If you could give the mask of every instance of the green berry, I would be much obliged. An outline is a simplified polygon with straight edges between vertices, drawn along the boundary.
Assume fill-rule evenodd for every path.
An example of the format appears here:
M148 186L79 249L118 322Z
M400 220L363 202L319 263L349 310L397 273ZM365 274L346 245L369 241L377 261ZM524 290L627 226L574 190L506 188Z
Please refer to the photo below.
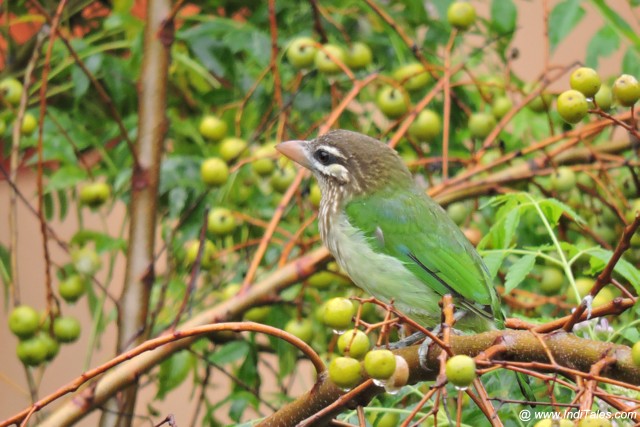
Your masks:
M473 113L469 119L468 126L472 136L478 138L484 138L488 136L496 125L495 119L493 115L485 113Z
M391 376L385 382L385 389L388 391L394 391L399 389L407 384L409 377L409 373L410 373L408 364L404 358L400 356L396 355L395 358L396 362L396 366L395 370Z
M13 334L22 339L28 338L34 335L39 330L40 317L37 311L32 307L25 305L21 305L14 308L11 312L8 320L9 328Z
M573 422L567 419L559 419L561 420L553 419L545 419L537 422L534 426L535 427L574 427L574 426Z
M23 119L20 130L23 135L29 136L34 132L37 127L37 120L33 114L29 113L24 113Z
M4 78L0 83L0 94L4 100L11 104L16 105L19 103L23 89L22 83L18 80L14 78Z
M594 298L592 302L592 307L595 308L605 305L611 302L615 299L615 295L610 287L603 287Z
M575 172L571 169L567 167L560 167L551 174L550 183L552 188L557 191L561 193L565 193L575 188L577 179Z
M270 181L270 185L276 192L283 193L286 191L294 180L296 175L296 171L294 167L290 164L286 165L288 166L282 168L278 168L272 173Z
M612 425L610 420L606 418L594 417L587 416L581 419L578 423L577 427L611 427Z
M340 66L337 62L346 63L346 54L343 48L339 46L331 44L325 44L316 52L314 60L316 68L322 73L331 74L339 73L341 70Z
M200 265L202 269L210 269L213 265L215 256L217 249L212 241L204 239L204 246ZM193 265L197 257L198 251L199 251L200 241L196 239L197 240L192 240L186 243L185 265L189 266Z
M633 363L637 366L640 367L640 341L634 344L631 350L631 355Z
M377 427L396 427L401 424L399 423L400 419L400 414L393 412L387 412L382 414L377 417L377 422L371 423Z
M357 385L362 380L360 362L356 359L348 357L336 357L331 362L328 369L330 380L340 388L349 389Z
M255 173L261 176L268 176L272 174L275 169L275 162L272 157L278 152L275 149L273 144L265 144L257 149L254 153L255 160L251 161L251 166Z
M544 112L548 110L552 104L553 99L553 95L544 91L532 99L528 104L528 108L535 112ZM536 90L532 84L527 84L524 89L525 93L528 94Z
M631 106L637 102L640 97L640 84L635 77L627 74L624 74L617 78L613 86L613 94L620 104L624 106Z
M47 333L39 333L38 338L45 344L47 353L46 354L46 360L48 361L53 360L58 353L60 348L60 344L52 337Z
M201 179L206 185L214 187L220 186L227 182L229 174L229 170L227 164L222 158L213 157L205 160L201 166Z
M372 61L372 52L368 45L364 43L360 42L354 42L347 51L346 58L346 64L352 69L356 70L364 68L369 65Z
M376 99L376 104L383 114L390 118L397 118L407 113L410 101L408 95L404 90L390 86L384 86L378 93Z
M75 274L68 277L64 280L59 283L58 290L61 297L66 301L72 303L77 301L86 291L86 280L80 275Z
M465 30L472 26L476 19L476 11L473 5L467 2L460 1L456 1L449 6L447 13L447 19L450 25L460 30Z
M28 366L37 366L43 363L47 359L48 349L47 343L39 336L35 336L19 342L16 349L16 353L20 361Z
M308 68L313 64L318 49L314 40L308 37L300 37L293 40L289 45L286 54L288 60L295 68L300 69Z
M324 270L319 272L315 273L306 280L309 286L319 289L326 289L340 278L333 272Z
M411 63L402 66L396 70L393 74L394 79L401 83L407 91L414 91L420 89L427 85L431 79L431 76L425 66L420 63Z
M383 349L379 350L373 350L367 353L364 360L364 366L367 373L371 378L379 380L387 380L392 376L396 369L396 359L394 354L390 350Z
M109 185L103 182L94 182L84 186L80 189L78 197L81 204L89 206L93 208L98 207L105 203L111 195L111 189Z
M553 267L545 267L542 271L540 285L540 289L543 293L548 295L557 294L562 287L565 278L563 272L557 268Z
M199 131L204 138L214 141L218 141L224 138L227 132L228 127L225 121L214 115L205 115L202 119L199 125Z
M313 183L310 188L308 198L312 205L317 208L319 207L322 195L321 196L321 191L319 187L316 183Z
M334 330L343 331L350 327L352 322L352 318L355 312L354 304L348 299L340 297L336 297L326 302L323 309L322 317L324 324L334 329Z
M343 354L355 358L360 359L369 351L370 345L369 339L365 333L357 329L347 331L340 336L337 343L339 351Z
M439 137L442 127L442 121L440 115L431 110L423 110L418 115L414 121L410 126L408 130L410 136L421 141L428 142L434 140L438 135Z
M505 96L500 96L495 99L492 104L492 113L496 119L500 119L503 117L512 109L513 105L511 99Z
M75 317L67 316L63 316L55 318L53 325L53 332L56 340L62 343L70 343L76 341L80 335L81 327L80 323Z
M258 323L263 323L270 313L271 311L271 306L261 306L257 307L254 307L246 311L243 315L243 320L250 321Z
M231 234L235 229L236 225L236 221L232 213L229 209L217 207L211 210L208 216L208 222L207 224L209 232L215 235L224 235Z
M558 97L557 104L557 109L562 119L568 123L575 124L582 120L588 114L588 104L584 95L580 92L576 90L569 90L564 92Z
M92 276L101 268L102 264L100 257L95 250L88 246L72 250L71 255L72 261L76 271L87 276Z
M460 225L465 222L471 213L471 208L468 203L462 202L456 202L449 205L446 210L448 214L454 222L458 225Z
M612 90L609 86L605 85L601 85L600 90L596 93L595 98L598 107L605 111L610 109L613 102L613 95Z
M241 138L231 137L227 137L222 140L220 144L219 152L220 156L224 161L228 163L236 159L241 156L243 152L247 149L247 142Z
M306 343L310 343L313 337L313 325L310 319L291 319L285 326L284 330L289 333L295 336Z
M445 373L448 381L458 387L468 387L476 377L475 368L476 370L476 365L474 359L466 355L456 355L447 360L445 368Z
M586 67L582 67L573 71L570 77L570 84L571 88L580 92L586 97L591 98L598 92L601 86L601 82L600 77L594 69Z

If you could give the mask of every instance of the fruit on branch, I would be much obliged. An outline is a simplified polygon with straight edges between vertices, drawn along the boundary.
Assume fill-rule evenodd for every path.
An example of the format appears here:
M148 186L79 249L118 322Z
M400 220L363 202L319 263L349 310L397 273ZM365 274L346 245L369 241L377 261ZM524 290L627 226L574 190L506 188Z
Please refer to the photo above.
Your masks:
M220 143L219 154L225 162L229 163L234 160L241 156L248 146L247 142L243 139L235 137L228 137L223 139Z
M411 63L402 66L395 70L393 74L394 79L401 83L406 90L411 91L419 90L427 85L431 79L431 76L425 66L420 63Z
M64 280L59 283L58 291L61 297L66 301L70 303L76 302L86 291L86 280L81 276L77 274L73 274L68 277Z
M512 109L513 105L511 99L505 96L501 96L494 99L491 109L492 113L496 119L500 119L503 117Z
M201 178L204 184L214 187L221 186L227 182L229 175L229 169L226 163L223 159L216 157L211 157L204 161L201 166Z
M276 192L280 193L284 193L289 187L294 180L296 175L296 169L290 164L288 164L284 167L275 169L272 174L270 180L270 185Z
M217 249L213 242L207 239L203 241L204 246L200 265L202 269L209 269L213 266ZM200 242L198 239L192 240L186 243L186 250L184 262L186 266L192 266L195 262L199 250Z
M320 204L321 198L322 197L320 187L315 183L313 183L310 188L309 194L308 197L309 202L316 208L318 208Z
M316 52L314 60L315 66L320 72L328 74L334 74L341 71L340 65L336 61L343 63L346 63L346 53L342 47L332 44L325 44Z
M579 123L588 113L588 104L584 95L580 92L576 90L569 90L564 92L558 97L557 104L557 108L558 112L564 121L571 124Z
M12 310L9 316L8 321L9 328L12 333L21 339L25 339L35 335L39 328L40 317L37 311L29 305L19 305Z
M87 276L92 276L101 268L102 264L100 257L95 250L88 246L84 246L84 247L72 249L71 254L72 262L76 271Z
M297 69L304 69L312 66L318 50L316 46L316 42L312 39L308 37L300 37L291 41L286 52L286 56L289 62Z
M345 389L350 389L357 385L362 379L360 362L356 359L348 357L336 357L331 362L328 369L330 380L339 387Z
M388 380L394 373L396 369L396 357L390 350L382 349L377 350L373 350L367 353L366 354L364 360L364 369L371 378L379 380Z
M56 340L61 343L70 343L76 341L80 335L81 330L81 326L79 321L75 317L69 316L61 316L54 319L53 326L53 332Z
M580 67L572 72L570 79L570 84L571 88L580 92L586 97L589 98L593 97L599 90L601 86L601 80L599 75L594 69L587 67Z
M288 321L284 328L285 331L295 336L306 343L310 343L313 337L313 325L311 319L295 319L295 318Z
M23 119L20 130L21 134L27 136L32 135L35 130L38 124L37 120L33 114L27 112L24 114Z
M555 267L546 267L542 270L540 284L540 288L541 292L547 295L553 295L558 293L561 289L564 283L565 277L562 271Z
M539 95L531 99L527 106L531 110L538 113L548 111L553 101L553 95L543 90ZM533 84L527 84L524 88L525 95L532 92L536 89Z
M343 331L350 327L355 310L354 304L349 299L341 297L337 297L331 299L324 304L322 311L322 320L324 324L338 331Z
M447 19L450 25L460 30L466 30L474 24L476 19L476 12L475 7L468 2L464 1L456 1L450 5L447 11Z
M16 352L17 356L22 363L28 366L38 366L47 360L47 352L48 348L46 343L39 336L35 336L20 341L16 348Z
M211 210L208 216L208 222L207 227L209 232L215 235L219 235L220 236L230 234L236 229L236 221L232 213L229 209L217 207Z
M640 341L638 342L637 342L633 345L631 353L633 362L636 366L640 366Z
M410 102L408 95L403 89L390 86L386 86L380 89L376 97L376 104L383 114L392 119L397 118L407 113Z
M440 115L432 110L422 110L411 125L408 130L410 136L420 141L429 142L433 140L438 136L439 136L442 128L442 121Z
M368 45L362 42L354 42L348 49L346 53L346 63L351 69L356 70L362 69L368 66L372 61L372 52Z
M613 101L613 95L611 87L605 84L601 85L599 90L596 94L594 98L596 102L598 107L605 111L609 110L611 108Z
M601 418L595 415L592 417L587 415L578 422L577 427L611 427L612 425L611 421L606 418Z
M18 80L14 78L4 78L0 83L0 94L5 101L11 104L16 105L19 103L23 89L22 83Z
M551 174L550 180L551 188L561 193L565 193L571 190L576 187L576 181L577 181L575 172L569 167L561 166Z
M550 419L544 419L537 422L534 426L535 427L574 427L574 426L573 422L567 419L554 419L548 418Z
M257 149L252 155L256 158L251 163L252 170L260 176L267 176L272 174L275 169L275 162L272 157L277 153L273 144L265 144Z
M474 359L466 355L455 355L447 360L445 367L445 373L448 381L458 387L463 388L468 387L476 377L476 365Z
M387 412L380 414L374 412L369 418L368 418L372 426L381 427L397 427L400 423L400 415L396 412ZM423 426L427 427L427 423L422 423ZM431 426L431 424L428 425Z
M491 114L485 113L474 113L469 117L468 125L471 135L476 138L484 138L489 135L496 125L495 117Z
M48 361L53 360L58 353L60 348L60 344L54 338L50 336L48 332L42 332L38 334L38 338L45 344L47 350L46 355L46 360Z
M98 207L105 203L109 199L111 195L111 189L109 185L103 182L93 182L82 187L79 192L79 200L81 204L89 206L93 208Z
M370 347L369 337L363 332L357 329L353 329L347 331L340 336L337 343L339 351L346 356L359 359L366 355Z
M636 103L640 97L640 84L634 76L626 74L623 74L615 80L613 87L613 93L618 102L622 105L629 107Z
M250 321L258 323L263 323L271 312L271 306L263 306L253 307L246 311L243 315L243 320Z
M199 131L202 136L207 139L213 141L218 141L222 139L226 136L228 128L226 122L221 119L217 116L213 115L205 115L202 119L199 125Z

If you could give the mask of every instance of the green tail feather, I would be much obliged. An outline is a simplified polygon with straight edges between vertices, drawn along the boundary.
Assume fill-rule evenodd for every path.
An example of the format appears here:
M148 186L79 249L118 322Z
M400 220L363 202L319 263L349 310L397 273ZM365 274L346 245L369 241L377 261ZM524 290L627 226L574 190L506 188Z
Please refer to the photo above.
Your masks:
M516 378L520 389L524 399L530 402L535 402L535 396L531 387L530 382L529 376L525 374L520 372L516 372ZM534 407L536 405L530 404L530 406Z

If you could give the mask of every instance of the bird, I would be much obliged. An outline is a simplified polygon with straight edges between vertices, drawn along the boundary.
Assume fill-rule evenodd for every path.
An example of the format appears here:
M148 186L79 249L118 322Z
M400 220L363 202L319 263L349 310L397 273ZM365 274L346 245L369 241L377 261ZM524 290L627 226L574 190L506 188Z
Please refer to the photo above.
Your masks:
M279 152L312 172L318 182L322 195L318 214L319 228L322 240L337 262L358 287L385 303L393 302L397 309L423 326L433 329L440 324L441 314L439 302L446 293L452 295L456 312L455 329L477 333L505 327L499 298L492 284L489 271L479 254L460 229L437 202L430 198L417 183L396 151L377 139L352 131L336 129L311 140L293 140L280 143L275 147Z

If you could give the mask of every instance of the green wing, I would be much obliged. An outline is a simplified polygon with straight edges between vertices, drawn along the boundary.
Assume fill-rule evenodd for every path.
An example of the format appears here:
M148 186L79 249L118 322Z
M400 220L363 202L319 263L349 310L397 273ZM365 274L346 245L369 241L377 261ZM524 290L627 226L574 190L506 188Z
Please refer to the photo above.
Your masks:
M346 212L350 223L365 234L375 251L392 256L400 260L423 282L440 295L451 294L458 299L459 304L485 317L493 317L499 321L502 317L498 298L490 282L488 270L477 252L457 226L437 203L416 189L397 191L386 190L370 196L357 198L346 205Z

